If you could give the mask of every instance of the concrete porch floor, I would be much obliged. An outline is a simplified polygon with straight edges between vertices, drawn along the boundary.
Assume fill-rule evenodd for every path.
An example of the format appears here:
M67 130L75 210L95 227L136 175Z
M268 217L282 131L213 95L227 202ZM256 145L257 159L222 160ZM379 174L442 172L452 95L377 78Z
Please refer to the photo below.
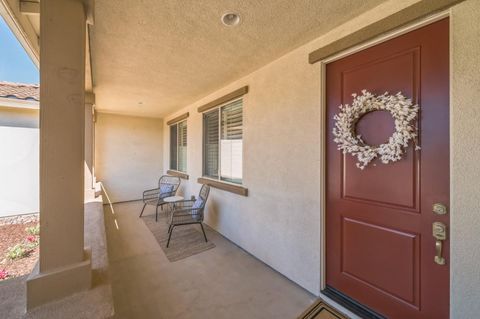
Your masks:
M314 296L252 256L217 233L209 229L207 233L208 238L216 244L215 248L173 263L169 262L152 234L138 216L142 206L141 201L104 206L110 271L116 318L230 318L296 318L315 300ZM153 207L147 207L145 215L154 213Z

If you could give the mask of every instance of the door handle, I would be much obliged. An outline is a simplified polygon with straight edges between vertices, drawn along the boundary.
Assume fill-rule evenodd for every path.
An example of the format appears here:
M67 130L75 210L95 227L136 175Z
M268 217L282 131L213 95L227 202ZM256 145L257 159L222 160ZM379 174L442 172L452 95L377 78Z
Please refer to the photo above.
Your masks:
M443 248L443 243L446 239L446 226L444 223L438 222L434 222L432 226L432 233L434 238L436 239L435 244L435 248L436 254L434 258L434 262L440 265L445 265L446 262L444 257L442 256Z
M435 245L436 252L436 256L434 258L435 263L439 264L440 265L445 265L445 259L446 258L442 257L443 244L442 241L438 240L436 240Z

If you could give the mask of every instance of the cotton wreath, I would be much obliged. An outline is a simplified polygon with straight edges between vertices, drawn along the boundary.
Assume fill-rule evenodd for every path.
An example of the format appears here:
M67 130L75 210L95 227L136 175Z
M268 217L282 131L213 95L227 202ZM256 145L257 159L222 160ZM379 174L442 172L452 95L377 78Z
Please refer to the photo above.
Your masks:
M415 145L415 151L421 148L416 145L417 129L413 123L417 116L419 109L417 104L413 105L411 99L406 98L400 91L395 95L389 95L387 91L384 94L376 96L366 90L362 90L362 95L352 94L354 100L350 106L349 104L339 105L340 113L334 115L335 125L333 129L334 141L337 145L337 149L342 151L344 155L348 153L357 158L356 166L362 170L373 160L378 157L380 158L382 163L386 164L400 160L405 151L403 150L408 146L410 141L414 141ZM356 124L361 117L367 113L378 110L387 111L391 114L394 120L395 127L395 131L386 143L377 146L367 145L362 139L361 135L357 135L355 128Z

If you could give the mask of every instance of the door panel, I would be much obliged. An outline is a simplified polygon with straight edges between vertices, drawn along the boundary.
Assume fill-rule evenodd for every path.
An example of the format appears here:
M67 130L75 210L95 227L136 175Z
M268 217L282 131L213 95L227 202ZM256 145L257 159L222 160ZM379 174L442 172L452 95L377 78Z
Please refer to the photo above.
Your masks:
M349 155L341 158L346 162L342 169L344 197L369 201L373 204L383 204L417 209L416 204L418 197L418 190L416 186L418 182L418 174L417 170L418 158L410 145L404 160L388 165L382 165L378 159L371 164L375 169L360 171L355 165L355 158ZM400 91L405 95L412 98L412 103L417 103L420 71L418 62L421 50L417 47L363 65L357 66L353 69L342 72L342 103L350 103L352 99L352 92L359 92L367 87L373 88L372 93L381 94L387 91L394 94ZM376 145L386 142L394 130L394 124L389 112L374 112L360 120L357 126L357 133L367 137L365 142ZM372 76L372 74L396 74L386 82L382 76ZM396 183L388 182L392 175L396 175ZM378 136L377 140L373 140L370 136ZM372 180L378 181L374 184L370 183Z
M411 304L416 304L418 300L415 293L418 289L419 259L419 240L416 234L408 233L385 227L348 218L343 218L342 239L342 272L355 280L379 290L384 293L406 301ZM392 279L391 272L402 278L409 279L398 282ZM384 251L384 246L391 247ZM383 249L383 254L376 254Z
M435 250L435 240L432 235L432 223L437 220L449 226L449 215L437 215L432 212L432 204L438 203L449 205L449 42L448 18L328 64L326 69L327 91L327 111L326 252L326 283L356 301L389 318L448 318L449 306L449 267L448 234L444 246L443 256L447 259L447 265L439 265L434 262ZM363 88L375 94L400 92L420 105L418 122L420 151L414 151L414 145L409 146L402 160L395 163L384 164L377 160L373 161L363 170L357 169L355 158L348 154L341 154L333 140L334 114L338 113L340 104L351 103L353 93L360 94ZM370 144L380 144L387 140L394 130L393 121L388 112L373 112L359 119L355 130Z

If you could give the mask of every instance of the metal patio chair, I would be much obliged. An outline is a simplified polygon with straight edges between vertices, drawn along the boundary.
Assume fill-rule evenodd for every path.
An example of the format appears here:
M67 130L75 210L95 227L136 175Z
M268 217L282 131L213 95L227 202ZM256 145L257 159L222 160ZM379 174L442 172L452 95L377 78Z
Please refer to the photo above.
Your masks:
M168 249L170 241L174 228L178 226L196 224L200 224L205 240L205 242L208 242L204 229L203 224L204 214L204 210L208 197L210 189L209 185L202 185L198 198L195 200L187 200L179 201L175 203L175 207L171 214L168 232L169 234L167 244Z
M158 206L163 210L163 205L167 203L163 199L167 197L175 196L177 190L181 182L179 177L176 177L167 175L163 175L159 180L158 184L158 188L147 190L143 192L143 201L144 205L140 214L139 217L142 217L145 207L148 205L156 206L156 215L155 220L158 221Z

